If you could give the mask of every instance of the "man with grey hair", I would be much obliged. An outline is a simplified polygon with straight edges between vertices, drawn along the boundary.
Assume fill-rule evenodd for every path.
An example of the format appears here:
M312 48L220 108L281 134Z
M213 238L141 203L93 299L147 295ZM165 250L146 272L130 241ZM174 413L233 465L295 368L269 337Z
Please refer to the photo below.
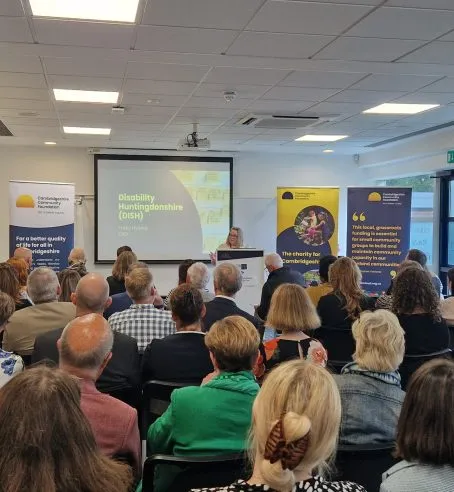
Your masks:
M245 311L241 310L235 303L235 297L242 287L242 276L241 271L236 265L229 263L223 263L214 268L214 282L215 298L206 304L206 314L203 321L204 329L207 332L215 322L228 316L237 315L241 316L252 322L261 333L263 333L263 327L258 319L254 317Z
M257 307L257 314L262 320L266 320L270 306L272 295L277 288L284 283L297 284L305 288L305 283L303 275L299 272L284 265L282 258L276 253L272 253L265 256L265 266L269 273L267 280L263 286L260 304Z
M66 325L70 320L74 319L76 312L75 306L69 302L57 302L61 290L56 273L48 267L39 267L31 272L27 281L27 291L33 305L20 310L14 313L4 332L3 345L4 349L29 358L33 350L35 339L38 335L48 332Z
M133 406L138 406L140 398L140 360L136 340L126 335L116 332L114 336L111 360L96 382L97 389L105 393L122 395L122 399ZM98 273L89 273L80 280L75 291L71 297L72 302L76 308L76 318L90 314L103 314L104 310L109 307L111 300L109 296L109 286L104 276ZM43 334L36 337L32 358L32 363L49 360L59 364L59 354L57 348L57 341L61 337L64 326Z
M210 301L214 299L214 294L210 292L207 288L208 280L209 282L210 274L208 268L204 263L200 262L196 262L189 267L187 274L187 282L197 289L198 289L202 296L202 298L205 303Z
M112 349L114 336L107 321L99 314L92 313L77 317L65 327L58 342L60 368L78 379L81 391L81 409L90 423L99 449L107 456L128 456L131 460L136 476L140 473L140 462L141 446L138 425L137 411L125 403L109 395L99 392L95 384L112 357Z

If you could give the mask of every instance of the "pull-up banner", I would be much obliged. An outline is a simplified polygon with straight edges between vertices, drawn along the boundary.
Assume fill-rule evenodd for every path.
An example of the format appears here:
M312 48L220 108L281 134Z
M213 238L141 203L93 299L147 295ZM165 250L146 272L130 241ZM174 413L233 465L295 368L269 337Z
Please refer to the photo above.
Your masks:
M31 249L33 254L33 268L46 266L58 271L67 267L69 254L74 245L74 209L75 189L74 184L15 181L10 181L10 194L9 198L10 204L10 256L12 256L16 247L25 247Z
M371 294L381 294L388 288L399 264L404 260L410 244L411 188L383 188L348 188L347 255L356 261L363 274L363 280L362 284L365 291Z
M319 187L291 187L287 188L279 187L277 191L277 242L276 251L283 259L285 266L298 270L304 274L307 285L318 280L318 266L320 258L329 254L337 255L338 241L338 226L339 188Z

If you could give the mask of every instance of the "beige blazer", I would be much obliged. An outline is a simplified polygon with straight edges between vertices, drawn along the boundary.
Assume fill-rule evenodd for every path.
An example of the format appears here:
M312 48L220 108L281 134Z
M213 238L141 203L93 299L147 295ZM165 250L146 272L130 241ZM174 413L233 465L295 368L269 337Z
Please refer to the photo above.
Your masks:
M75 318L76 312L75 306L69 302L50 302L27 307L15 312L6 326L3 339L3 349L14 352L20 355L30 355L33 351L34 343L37 336L49 331L65 327L68 322Z

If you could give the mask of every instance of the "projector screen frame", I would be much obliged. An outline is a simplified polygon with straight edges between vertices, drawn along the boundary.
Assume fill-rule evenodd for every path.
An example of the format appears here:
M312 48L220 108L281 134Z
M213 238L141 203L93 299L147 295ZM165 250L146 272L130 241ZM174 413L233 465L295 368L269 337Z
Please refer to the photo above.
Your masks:
M94 240L94 264L105 265L114 264L116 260L100 260L98 256L98 188L99 183L98 176L98 160L107 160L152 161L161 161L170 162L175 161L211 163L218 162L229 164L230 182L230 194L229 227L231 228L233 224L233 157L219 156L220 157L208 156L200 156L200 157L184 155L147 155L143 154L138 155L116 154L94 154L94 223L95 227ZM137 258L142 261L148 264L179 264L184 260L156 260ZM198 259L196 260L208 264L212 261L208 259Z

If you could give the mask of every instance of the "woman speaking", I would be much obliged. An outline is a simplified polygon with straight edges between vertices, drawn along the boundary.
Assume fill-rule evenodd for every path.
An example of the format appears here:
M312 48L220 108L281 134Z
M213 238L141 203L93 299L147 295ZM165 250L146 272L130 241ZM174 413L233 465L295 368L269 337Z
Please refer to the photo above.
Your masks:
M237 227L231 227L231 228L225 242L220 245L217 249L218 250L235 249L239 249L244 247L243 242L243 232L241 228ZM210 256L212 264L216 264L216 254L211 252Z

